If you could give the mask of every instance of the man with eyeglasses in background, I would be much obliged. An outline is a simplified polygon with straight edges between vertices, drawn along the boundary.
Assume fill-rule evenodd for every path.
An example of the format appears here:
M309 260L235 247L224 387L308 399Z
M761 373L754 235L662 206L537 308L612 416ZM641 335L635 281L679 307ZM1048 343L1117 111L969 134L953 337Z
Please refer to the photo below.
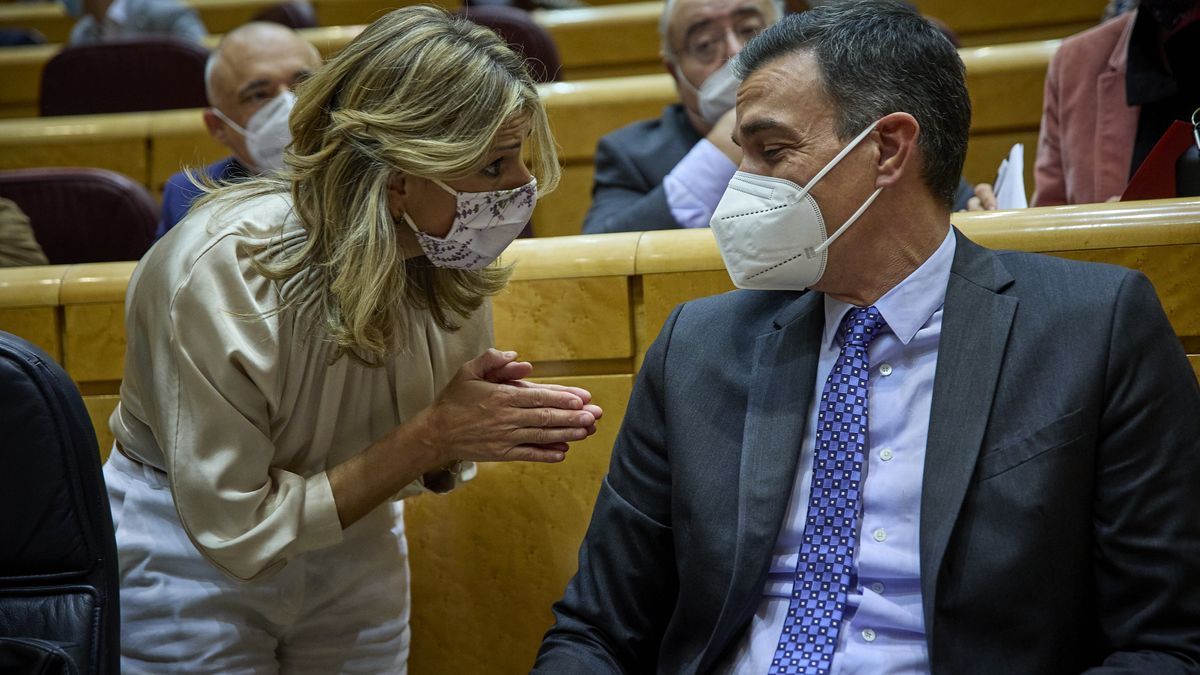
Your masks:
M602 137L596 150L593 200L583 225L584 233L597 233L697 227L706 227L716 204L736 170L742 154L731 140L737 84L726 64L751 39L780 18L780 7L769 0L666 0L659 27L663 64L674 80L680 101L665 108L661 118L634 123Z
M743 156L731 140L738 81L729 64L748 42L783 16L786 3L769 0L666 0L659 26L663 64L674 80L680 101L665 108L661 118L636 122L602 137L596 149L592 202L582 227L585 234L707 227L713 212ZM995 210L996 201L990 184L974 187L961 180L954 210ZM796 0L786 2L787 11L802 11L825 2Z

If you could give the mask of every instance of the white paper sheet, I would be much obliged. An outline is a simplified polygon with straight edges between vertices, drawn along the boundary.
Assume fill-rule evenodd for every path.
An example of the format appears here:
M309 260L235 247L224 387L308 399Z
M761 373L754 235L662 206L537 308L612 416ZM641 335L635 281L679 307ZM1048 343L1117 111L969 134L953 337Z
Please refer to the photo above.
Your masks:
M994 186L994 191L997 201L997 208L1001 210L1027 208L1028 204L1024 184L1024 151L1023 144L1018 143L1013 146L1008 157L1002 161L998 173Z

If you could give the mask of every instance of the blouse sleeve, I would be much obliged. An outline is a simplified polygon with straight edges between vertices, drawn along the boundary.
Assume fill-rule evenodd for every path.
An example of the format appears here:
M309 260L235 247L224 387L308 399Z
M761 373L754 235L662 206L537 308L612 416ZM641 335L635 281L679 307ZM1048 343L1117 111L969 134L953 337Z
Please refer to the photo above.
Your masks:
M169 367L160 377L171 384L160 391L165 400L154 407L164 419L151 421L158 430L175 503L183 527L202 554L231 577L246 581L275 572L300 553L341 542L342 530L328 477L324 471L307 477L273 466L275 450L270 433L270 420L276 404L277 381L287 365L281 357L281 319L263 312L274 306L274 286L249 269L249 262L232 251L207 251L171 296L169 311L170 333L166 358L157 361Z

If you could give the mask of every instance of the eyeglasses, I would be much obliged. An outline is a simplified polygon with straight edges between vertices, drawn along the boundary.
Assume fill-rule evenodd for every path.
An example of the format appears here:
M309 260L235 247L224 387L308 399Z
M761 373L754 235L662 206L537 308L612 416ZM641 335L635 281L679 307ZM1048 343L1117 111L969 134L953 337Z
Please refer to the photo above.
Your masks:
M766 29L766 21L760 17L746 17L729 26L714 23L691 33L686 40L683 51L685 55L702 64L708 65L732 55L724 53L728 36L732 34L740 48Z

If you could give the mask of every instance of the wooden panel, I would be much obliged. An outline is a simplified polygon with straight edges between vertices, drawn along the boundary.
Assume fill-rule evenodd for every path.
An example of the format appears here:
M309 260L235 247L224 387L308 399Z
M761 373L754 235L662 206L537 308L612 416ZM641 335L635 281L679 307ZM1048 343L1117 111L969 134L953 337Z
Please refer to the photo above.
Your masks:
M1106 0L1058 0L1051 2L1033 0L1005 3L1003 7L959 0L914 0L914 4L924 13L942 20L963 39L982 36L994 36L1018 34L1036 27L1057 28L1062 31L1074 31L1078 25L1094 25L1103 16ZM1071 33L1061 31L1060 36Z
M60 314L56 305L46 307L0 307L0 330L16 335L33 343L45 351L58 363L62 363L63 357L62 353L61 324Z
M1138 270L1144 273L1153 284L1166 313L1176 333L1182 338L1200 336L1200 248L1200 244L1174 246L1150 246L1080 251L1053 251L1053 255L1079 260L1109 263Z
M572 447L565 462L555 465L514 463L481 465L477 479L447 496L425 495L406 501L406 521L412 578L412 648L409 669L414 675L468 673L483 675L529 672L544 632L552 624L551 605L561 597L566 584L577 568L577 555L632 386L632 375L574 378L558 381L587 388L606 412L594 437Z
M122 173L139 183L145 184L147 177L146 141L149 119L145 113L88 116L70 116L40 119L0 120L0 169L52 166L84 166L108 169Z
M199 167L229 156L229 150L210 136L203 124L202 112L199 108L190 110L166 111L152 117L150 122L149 165L150 182L148 186L156 196L161 196L163 187L170 176L187 166Z
M0 5L0 28L31 29L41 32L49 42L65 42L74 20L67 12L63 4L56 2L19 2L19 3Z
M567 82L542 85L539 90L546 107L552 130L561 147L560 156L565 161L592 160L598 138L632 122L660 116L664 107L676 101L677 96L672 79L666 73L583 82Z
M566 77L573 80L599 76L611 76L614 67L649 73L662 72L657 26L663 2L638 2L603 7L562 10L541 10L533 12L534 19L550 33L558 48Z
M495 342L498 348L518 351L522 359L532 361L568 361L627 358L633 355L632 333L628 279L622 276L573 279L556 279L516 281L494 299Z
M706 271L648 274L641 277L642 297L637 326L638 367L651 342L655 339L672 310L680 303L733 290L734 286L727 272L723 269L718 271Z
M0 117L32 117L38 115L38 108L41 74L45 63L59 50L59 45L32 45L24 46L6 47L0 50L0 111Z
M91 395L83 397L84 403L94 428L98 444L98 450L101 456L101 462L106 461L114 442L114 438L109 427L108 420L119 401L119 395Z
M583 220L590 206L594 169L593 165L589 162L565 166L560 184L556 191L539 202L532 218L534 237L554 237L578 235L582 233Z
M1188 358L1196 374L1198 379L1200 379L1200 354L1189 354Z
M994 183L1001 161L1006 158L1015 143L1023 143L1025 149L1024 178L1027 198L1032 200L1034 189L1034 169L1039 129L1035 126L1032 130L977 135L972 134L969 140L967 156L964 164L963 175L973 186L981 182Z
M120 380L123 376L123 362L126 343L124 329L124 304L120 302L70 305L64 306L64 366L70 376L81 385L94 381Z

